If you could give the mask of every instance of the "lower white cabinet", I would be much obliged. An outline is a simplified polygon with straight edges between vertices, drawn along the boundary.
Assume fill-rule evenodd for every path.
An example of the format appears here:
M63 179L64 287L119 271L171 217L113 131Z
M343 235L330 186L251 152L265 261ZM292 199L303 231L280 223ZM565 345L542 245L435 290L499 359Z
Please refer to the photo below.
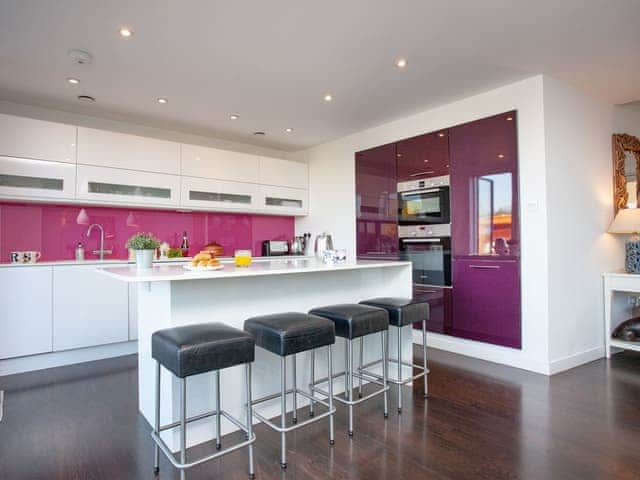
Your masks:
M52 267L14 267L0 268L0 296L2 331L0 335L0 359L52 352Z
M0 160L0 197L18 198L57 199L73 199L75 194L76 166L73 164L2 156Z
M188 177L182 177L182 186L181 205L184 207L189 207L218 210L249 211L254 210L260 206L260 189L258 185L249 183L225 181Z
M53 350L56 351L129 341L129 304L128 286L124 283L100 273L96 269L96 265L77 266L55 266L53 272Z
M300 189L283 187L279 187L262 185L260 186L261 196L261 200L260 209L272 214L278 213L284 215L304 215L308 213L308 191Z
M78 177L77 190L77 198L108 204L133 204L174 207L179 206L180 194L180 176L156 173L143 172L113 168L82 165L78 165L77 173Z
M137 340L138 336L138 322L137 299L137 292L138 284L132 283L128 284L129 292L128 308L129 316L128 322L129 328L129 340Z

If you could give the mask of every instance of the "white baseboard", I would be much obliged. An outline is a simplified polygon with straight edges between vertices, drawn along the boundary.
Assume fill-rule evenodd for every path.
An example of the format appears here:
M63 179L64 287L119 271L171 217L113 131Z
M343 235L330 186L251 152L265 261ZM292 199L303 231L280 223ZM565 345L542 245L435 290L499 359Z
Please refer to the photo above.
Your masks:
M10 359L0 360L0 376L8 375L62 366L120 356L137 353L137 341L125 342L79 349L35 355Z
M553 375L560 372L571 369L586 363L605 357L604 347L596 347L591 349L564 357L550 362L549 367L550 374Z

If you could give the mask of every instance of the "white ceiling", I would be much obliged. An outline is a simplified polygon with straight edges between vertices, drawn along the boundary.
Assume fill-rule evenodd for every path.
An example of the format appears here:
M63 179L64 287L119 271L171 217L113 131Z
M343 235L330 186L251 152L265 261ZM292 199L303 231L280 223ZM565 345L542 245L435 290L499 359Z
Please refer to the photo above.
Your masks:
M551 74L613 104L640 100L640 0L394 0L269 0L126 0L0 0L0 99L50 107L289 150L301 149L539 73ZM86 49L96 57L92 65L75 66L67 54L70 48ZM131 26L136 34L125 41L117 34L121 25ZM407 56L410 65L402 72L394 68L394 59ZM81 93L97 97L96 104L82 104L74 98ZM71 75L83 82L75 87L64 81ZM326 91L334 94L334 101L326 105L322 99ZM250 135L256 129L268 133L264 138ZM168 105L158 105L156 97L168 97ZM241 116L236 122L227 118L234 112Z

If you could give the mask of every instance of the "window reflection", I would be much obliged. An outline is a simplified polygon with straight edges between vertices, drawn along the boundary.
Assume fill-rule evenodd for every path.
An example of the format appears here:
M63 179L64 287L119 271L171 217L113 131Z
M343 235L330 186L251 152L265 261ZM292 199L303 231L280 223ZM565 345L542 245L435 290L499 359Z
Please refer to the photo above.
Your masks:
M512 187L512 173L500 173L499 174L487 175L473 178L474 200L473 230L474 246L476 250L473 254L484 255L511 255L511 246L513 239L513 223L512 206L513 202Z

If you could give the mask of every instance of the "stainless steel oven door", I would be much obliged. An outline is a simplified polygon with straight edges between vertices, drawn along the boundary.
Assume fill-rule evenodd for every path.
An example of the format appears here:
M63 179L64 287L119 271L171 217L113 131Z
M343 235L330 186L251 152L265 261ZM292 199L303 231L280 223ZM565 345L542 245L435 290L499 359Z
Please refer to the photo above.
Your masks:
M401 260L412 261L413 285L451 286L451 237L430 237L428 238L400 238L399 243L399 256Z

